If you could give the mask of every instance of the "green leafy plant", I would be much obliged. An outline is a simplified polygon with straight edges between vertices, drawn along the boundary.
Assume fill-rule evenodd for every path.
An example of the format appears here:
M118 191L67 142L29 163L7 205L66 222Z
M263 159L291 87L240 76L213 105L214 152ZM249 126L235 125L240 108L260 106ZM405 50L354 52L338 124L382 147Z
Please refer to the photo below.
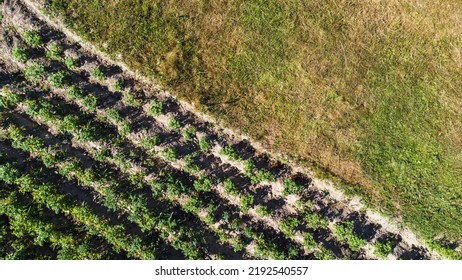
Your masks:
M65 84L66 76L65 72L63 71L58 71L58 72L50 74L48 78L49 83L54 87L57 88L63 88Z
M142 102L141 98L135 94L130 92L123 92L122 100L125 104L130 106L137 107L141 106Z
M122 119L122 118L119 111L118 110L114 108L111 108L106 111L105 115L107 119L111 120L116 123L120 122Z
M320 246L319 245L318 250L317 249L314 253L315 258L318 260L335 260L336 258L333 252L323 246Z
M151 135L141 139L141 141L140 142L144 149L148 150L152 150L153 149L158 145L160 144L160 137L157 135Z
M194 126L189 126L183 130L182 134L183 138L187 141L193 141L195 139L197 130L196 129Z
M66 66L69 70L74 70L76 67L77 69L78 63L77 59L75 59L71 57L65 57L64 60L64 62Z
M212 145L210 141L205 137L204 137L199 140L199 147L201 151L206 152L212 149Z
M240 205L242 209L242 211L247 212L253 204L254 202L254 196L251 194L245 194L240 197Z
M172 117L171 117L168 123L169 128L172 130L176 131L180 129L181 128L181 124L178 118L174 116Z
M160 101L156 99L151 100L151 101L148 106L147 113L152 116L157 116L163 114L163 103Z
M393 243L392 241L388 241L386 242L376 242L375 247L374 253L381 258L385 258L390 254L392 253L393 249Z
M26 79L32 81L36 81L42 77L44 73L44 66L37 63L38 62L34 62L25 68L24 73Z
M125 81L122 79L118 79L113 85L113 89L116 91L122 91L122 90L124 87Z
M294 217L290 217L283 219L280 226L282 231L285 235L289 237L293 237L295 229L300 225L300 223L298 219Z
M226 155L230 160L236 161L241 160L241 156L235 151L233 147L229 146L226 146L221 149L220 154Z
M0 107L7 108L5 109L10 109L14 107L19 103L21 99L19 95L18 94L13 92L9 89L5 87L2 89L3 93L4 94L0 95Z
M162 149L161 153L160 153L163 158L169 161L176 161L177 159L178 158L176 149L173 147L168 147L163 150Z
M68 90L68 94L69 96L72 100L81 99L85 97L85 93L84 92L81 88L75 85L71 85Z
M285 181L284 179L283 186L284 186L283 195L285 196L293 194L300 194L303 190L304 189L302 185L297 184L294 180L290 179L286 179Z
M63 48L60 44L55 42L51 44L46 52L46 56L51 59L60 60L62 55L63 55Z
M194 213L198 213L202 207L202 203L199 199L194 197L190 197L186 202L183 207L186 212Z
M195 180L193 184L196 191L207 192L211 191L213 186L213 183L211 179L207 177L203 176L201 176L196 180Z
M325 217L320 214L310 210L306 210L302 212L305 223L306 221L307 226L311 228L316 229L320 228L325 229L327 228L329 223L326 217Z
M29 55L27 51L24 48L20 47L16 47L12 49L12 55L14 59L21 62L25 62L29 59Z
M341 242L347 243L352 251L355 252L359 251L362 247L366 245L366 241L356 234L354 233L353 229L354 225L352 221L346 221L335 225L335 234L338 240Z
M91 112L95 111L97 107L98 100L96 96L92 95L85 96L82 102L84 107Z
M271 215L271 212L269 208L267 207L269 206L263 205L259 205L257 209L256 210L257 214L262 217L266 217Z
M41 36L37 31L33 30L26 30L24 34L24 40L27 45L31 47L36 48L43 46L43 40Z
M100 81L105 79L106 77L106 75L102 67L100 66L96 66L92 71L92 76L98 80L100 80Z
M303 236L304 238L303 244L306 249L309 250L313 250L315 249L317 244L312 233L306 232L305 232Z
M235 184L234 184L230 178L227 178L223 183L224 187L224 190L225 194L229 194L235 196L237 196L239 194L239 190Z

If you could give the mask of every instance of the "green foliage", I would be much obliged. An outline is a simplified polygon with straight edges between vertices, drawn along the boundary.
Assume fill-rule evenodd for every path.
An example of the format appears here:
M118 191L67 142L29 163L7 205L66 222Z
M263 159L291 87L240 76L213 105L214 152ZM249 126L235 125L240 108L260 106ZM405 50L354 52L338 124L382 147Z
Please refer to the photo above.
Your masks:
M48 80L51 85L56 88L63 88L65 85L66 79L66 75L64 71L59 71L49 75Z
M285 196L293 194L300 194L304 189L305 188L301 185L297 184L294 180L290 179L286 179L285 181L284 179L283 186L284 186L283 195Z
M176 131L180 129L181 128L181 124L178 118L174 116L172 117L171 117L168 123L169 128L172 130Z
M127 135L132 132L132 126L130 122L126 120L123 120L118 123L118 130L120 134L121 135L125 137Z
M225 155L231 160L236 161L241 160L241 156L235 151L233 147L229 146L225 146L220 150L220 154Z
M246 212L251 208L254 203L254 196L251 194L245 194L240 197L240 204L242 211Z
M92 71L91 73L94 78L101 81L105 79L106 79L106 75L102 67L100 66L96 66Z
M206 152L212 149L212 145L210 141L205 137L202 137L199 141L199 146L201 151Z
M303 244L306 249L309 250L314 250L316 248L317 244L312 233L306 232L305 232L303 236L304 238Z
M65 57L64 59L64 63L69 70L73 70L77 68L78 64L78 63L77 59L75 59L71 57Z
M34 48L42 47L43 45L43 40L41 36L37 31L33 30L26 30L24 34L24 40L27 45Z
M359 251L362 247L366 245L366 241L359 236L353 232L353 227L354 225L352 221L346 221L342 223L340 223L335 225L335 235L340 242L342 242L347 243L352 251L355 252Z
M244 173L250 180L252 184L257 184L261 182L274 182L276 179L274 175L268 170L264 168L257 170L253 161L249 159L244 162Z
M20 102L21 98L18 94L13 92L9 89L5 87L3 88L2 89L2 93L0 96L0 107L2 107L6 109L11 109L13 108Z
M98 101L97 97L93 95L87 95L87 96L83 98L82 103L83 105L88 111L93 112L95 111L97 107Z
M389 241L385 242L376 242L375 247L374 253L379 257L381 258L385 258L390 254L392 253L393 249L393 243L392 241Z
M111 120L116 123L120 122L122 119L122 118L119 111L118 110L114 108L111 108L107 110L105 114L106 118L109 118L107 119Z
M155 99L152 99L148 106L147 113L154 117L163 114L164 107L163 109L163 104L160 100L153 98Z
M46 56L51 59L57 60L61 60L61 56L63 55L63 48L60 44L55 42L51 44L46 52Z
M314 252L315 258L318 260L335 260L336 258L333 252L323 246L319 246L318 250Z
M20 47L16 47L12 49L12 55L14 59L21 62L25 62L29 59L29 55L27 51L24 48Z
M230 195L236 196L239 194L239 190L235 184L234 184L230 178L228 178L223 182L224 188L224 190L225 194Z
M189 197L183 207L186 212L194 213L198 213L201 209L202 207L202 203L199 199L194 197Z
M125 81L122 79L118 79L113 85L113 90L118 91L122 91L122 90L124 87Z
M212 180L209 178L204 176L200 176L197 180L195 180L193 184L196 191L203 192L209 192L212 190L213 184Z
M149 150L153 150L156 146L160 144L160 137L157 135L149 135L151 136L146 136L146 137L140 140L140 142L144 149Z
M184 160L186 164L184 168L187 172L192 173L196 173L200 171L200 166L195 163L193 158L192 155L186 155L184 158Z
M68 90L68 94L72 101L73 100L80 99L84 98L85 94L83 90L79 87L75 85L71 85Z
M193 126L189 126L183 130L182 134L183 138L187 141L193 141L196 137L196 131L197 131L195 127Z
M44 72L44 66L37 63L38 62L34 62L25 68L24 73L26 79L32 81L36 81L40 79L43 76Z
M123 92L123 95L122 100L126 105L136 107L140 107L142 103L142 99L140 97L133 93L129 92Z
M257 214L262 217L266 217L271 215L271 212L269 208L267 207L269 206L263 205L259 205L256 210Z
M284 218L281 222L280 226L282 231L285 235L289 237L293 237L295 229L300 225L300 223L298 219L294 217L287 217L289 218Z
M17 178L18 179L20 176L20 174L17 168L11 163L5 163L7 164L0 165L0 180L1 180L8 184L13 184Z
M164 149L163 149L160 154L165 159L172 162L177 160L178 158L177 152L175 148L173 147L168 147Z
M316 212L310 210L306 210L302 212L305 223L306 221L307 226L313 229L317 229L320 228L325 229L327 228L329 223L326 217Z

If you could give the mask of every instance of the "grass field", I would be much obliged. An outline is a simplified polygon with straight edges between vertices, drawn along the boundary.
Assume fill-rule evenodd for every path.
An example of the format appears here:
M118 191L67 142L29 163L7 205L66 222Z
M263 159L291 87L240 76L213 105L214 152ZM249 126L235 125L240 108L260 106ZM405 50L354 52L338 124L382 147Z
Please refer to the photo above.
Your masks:
M461 225L462 209L462 97L460 81L462 77L461 23L462 4L458 1L428 1L424 0L400 1L262 1L258 0L218 2L200 1L71 1L50 0L50 11L63 15L67 24L81 35L114 56L120 55L128 65L161 82L176 94L263 143L269 148L317 165L342 178L355 193L360 193L374 206L402 219L425 238L456 248L462 237Z

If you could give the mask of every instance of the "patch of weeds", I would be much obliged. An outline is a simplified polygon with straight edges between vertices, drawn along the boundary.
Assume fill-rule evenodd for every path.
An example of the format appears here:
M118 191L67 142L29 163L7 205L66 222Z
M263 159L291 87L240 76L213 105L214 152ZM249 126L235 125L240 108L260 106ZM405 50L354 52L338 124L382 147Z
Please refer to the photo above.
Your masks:
M63 48L60 44L55 42L50 45L48 50L46 52L46 56L51 59L57 60L61 60L61 56L63 55Z
M105 79L106 77L106 75L102 67L100 66L96 66L92 71L92 76L98 80L101 81Z
M201 176L196 180L195 180L193 184L196 191L209 192L212 190L213 184L212 180L209 178L205 176Z
M245 194L240 197L240 205L243 212L247 212L250 209L254 202L254 196L251 194Z
M281 230L284 234L290 238L294 236L294 232L296 228L300 225L300 223L298 219L294 217L289 217L287 218L282 220L281 225L280 223Z
M177 160L178 157L176 149L173 147L168 147L163 150L162 150L160 154L164 159L172 162Z
M63 88L65 85L66 75L64 71L58 71L58 72L50 74L48 78L49 83L54 87L57 88Z
M24 34L24 40L27 45L34 48L38 48L43 46L43 39L42 37L37 31L33 30L26 30Z
M196 127L192 126L189 126L183 130L182 134L183 138L187 141L192 141L196 138L196 134L197 130Z
M168 127L172 130L174 131L178 131L181 127L181 124L178 118L174 116L172 117L171 117L168 123Z
M354 225L352 221L347 221L335 225L335 234L338 240L341 242L348 244L350 248L353 252L355 252L359 251L362 247L366 245L366 241L359 236L353 232L353 229Z
M210 141L205 137L202 137L199 141L199 147L202 152L207 152L211 150L212 149L212 145Z
M75 59L71 57L65 57L64 59L64 63L69 70L73 70L77 68L78 64L78 63L77 59Z
M266 217L271 215L271 212L269 208L267 207L269 206L263 205L259 205L256 210L257 214L262 217Z
M152 116L158 116L162 114L163 114L163 103L160 101L156 99L154 99L149 103L147 113Z
M225 155L231 160L236 161L237 161L242 159L240 155L236 152L234 148L230 146L226 146L221 149L220 154Z
M20 47L16 47L12 49L12 57L16 60L24 63L25 62L29 59L29 55L28 53L24 48Z
M85 94L83 90L79 87L75 85L71 85L68 90L68 94L69 96L72 100L77 100L81 99L85 97Z
M223 182L224 188L224 190L225 194L230 195L236 196L239 194L239 190L235 184L234 184L230 178L228 178Z
M393 243L392 241L389 241L385 242L377 242L375 245L374 253L379 257L383 259L387 257L388 255L392 253L393 249Z
M286 179L285 181L284 179L283 186L284 186L283 195L285 196L293 194L300 194L303 190L304 189L302 185L296 183L294 180L290 179Z
M44 72L44 66L37 63L38 62L34 62L25 68L24 73L26 79L30 81L37 81L43 76Z

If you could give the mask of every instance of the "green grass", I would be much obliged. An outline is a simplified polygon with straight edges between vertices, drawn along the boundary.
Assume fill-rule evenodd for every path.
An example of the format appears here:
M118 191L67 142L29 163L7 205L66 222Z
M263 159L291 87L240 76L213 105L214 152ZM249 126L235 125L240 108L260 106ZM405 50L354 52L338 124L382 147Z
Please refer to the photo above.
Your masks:
M363 195L373 206L391 215L398 216L426 239L439 244L456 243L462 241L462 198L462 112L461 108L462 88L460 18L453 15L462 14L462 3L453 0L443 2L416 0L410 2L380 1L351 3L347 1L254 0L217 3L198 1L103 1L105 13L91 0L69 1L51 0L51 7L66 17L67 24L87 39L101 46L110 54L121 53L129 66L157 79L180 97L195 104L199 109L219 117L229 125L249 134L267 147L287 154L308 164L314 164L341 178L352 187L347 190Z

